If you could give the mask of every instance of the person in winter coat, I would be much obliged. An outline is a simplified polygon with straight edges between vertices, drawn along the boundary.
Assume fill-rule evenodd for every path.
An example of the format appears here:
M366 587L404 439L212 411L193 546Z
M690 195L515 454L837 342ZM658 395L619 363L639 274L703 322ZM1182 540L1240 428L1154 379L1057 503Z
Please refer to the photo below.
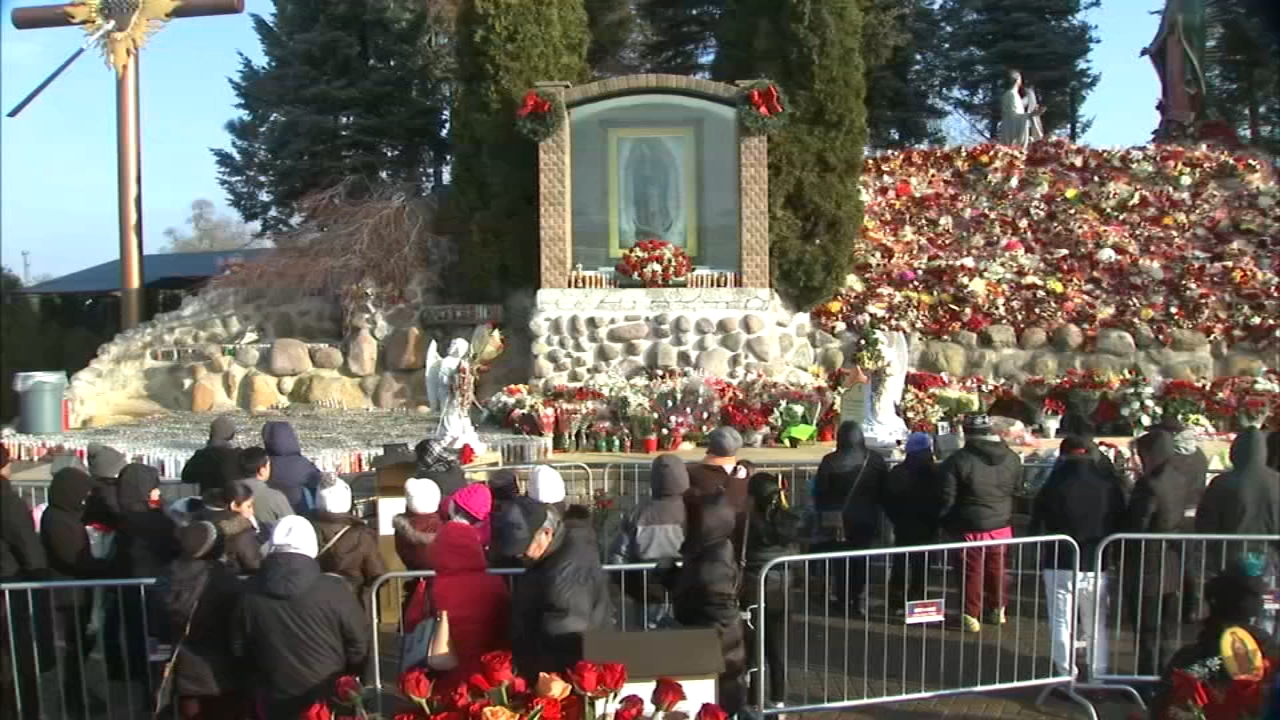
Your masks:
M87 580L111 578L116 575L112 561L94 555L84 519L85 503L95 485L88 474L78 468L68 467L54 473L49 490L49 503L41 518L40 536L48 563L50 580ZM68 718L89 716L106 706L82 681L84 664L93 648L93 639L89 632L93 604L91 594L83 589L64 589L52 591L51 603L62 642L61 677L65 706L60 708Z
M0 717L38 720L40 713L38 674L33 659L27 656L34 644L32 605L25 593L0 593L0 618L10 618L12 633L0 629ZM12 487L10 455L6 447L0 444L0 583L39 581L45 579L48 569L45 551L33 522L31 510L27 503ZM41 649L41 655L48 658L48 650Z
M609 564L665 563L679 559L685 538L687 522L685 496L690 486L688 467L678 456L667 454L655 458L651 465L650 478L651 499L637 508L635 512L623 518L619 532L608 554ZM644 620L646 627L654 627L663 619L665 612L665 590L660 583L645 582L645 571L630 571L619 575L623 590L629 598L645 607Z
M1207 487L1209 464L1207 456L1200 447L1195 430L1188 427L1175 418L1165 417L1160 424L1154 427L1152 431L1163 431L1172 434L1174 439L1174 456L1171 461L1176 472L1187 481L1186 493L1187 508L1195 507Z
M100 525L113 531L116 527L120 510L119 500L118 477L128 462L124 454L114 448L98 444L91 444L87 449L87 467L94 484L93 490L86 502L86 523Z
M254 517L260 533L268 539L275 525L285 517L295 514L288 497L281 491L271 487L272 467L270 458L265 449L258 447L249 447L239 452L239 467L236 477L249 488L254 498Z
M249 486L242 481L233 481L220 491L210 490L204 494L204 508L196 514L197 519L211 523L219 533L219 559L236 575L252 574L259 569L263 556L259 530L255 526L255 499Z
M676 619L685 627L714 628L719 633L725 666L718 683L718 703L731 717L745 705L744 675L746 667L746 654L743 625L738 595L741 581L740 559L735 555L732 539L737 523L737 513L725 495L700 498L701 507L690 527L683 555L683 565L677 578L673 594Z
M448 505L447 510L448 521L467 524L475 528L483 544L488 547L491 539L490 518L492 507L492 498L488 486L482 483L473 483L455 492L447 501Z
M1181 615L1178 595L1182 587L1181 553L1174 543L1143 541L1124 541L1121 548L1125 589L1128 595L1124 601L1129 621L1138 633L1137 673L1141 675L1158 675L1173 651ZM1142 466L1142 474L1135 484L1126 513L1123 531L1130 533L1159 534L1180 532L1188 483L1174 460L1176 456L1174 436L1168 432L1154 431L1137 438L1136 447Z
M602 567L595 534L589 526L567 526L554 508L521 496L504 508L503 536L494 539L501 544L503 556L520 558L528 569L515 585L512 601L512 651L516 666L527 679L535 680L540 672L560 672L578 659L581 633L608 628L612 615L607 576Z
M467 480L458 462L457 455L444 446L438 439L424 439L416 445L414 451L417 458L415 477L432 479L438 485L444 498L448 498L467 485Z
M346 579L364 606L368 607L373 584L386 570L379 550L377 530L351 514L353 505L351 488L344 480L328 474L317 494L317 507L311 518L320 546L317 559L322 571L338 575Z
M220 489L230 482L241 478L239 452L232 444L236 431L234 419L225 415L217 418L211 423L209 436L206 446L197 450L182 468L181 479L185 485L198 485L201 494L209 490Z
M1267 440L1267 464L1269 468L1280 473L1280 431L1276 431L1269 433Z
M841 424L837 432L837 449L822 459L813 482L812 493L816 522L812 550L819 553L871 548L877 535L881 506L881 495L888 476L888 466L883 457L867 447L860 423L849 421ZM832 568L836 576L831 601L837 604L852 603L854 615L865 616L868 610L865 595L865 562L836 562ZM854 577L846 583L844 575L851 568ZM847 588L854 595L850 598L842 597Z
M942 500L939 516L944 529L968 543L1012 538L1013 497L1021 484L1022 460L993 432L990 420L986 415L972 415L964 420L966 446L946 459L940 468ZM964 631L976 632L981 629L982 608L988 608L987 621L1002 625L1007 621L1005 607L1007 589L1006 548L1003 544L967 549L963 552L964 593L962 623Z
M491 537L498 537L502 532L498 526L503 520L505 507L521 495L515 472L507 469L499 469L490 473L487 483L491 493L492 505L490 516L490 529ZM488 554L489 566L503 568L516 568L522 566L518 559L502 557L498 543L491 543Z
M441 490L434 481L424 478L411 478L405 482L406 512L395 516L392 521L397 555L408 570L420 571L433 569L432 547L444 522L438 513L441 500Z
M484 550L475 529L460 523L447 523L436 538L436 575L430 589L431 608L438 616L447 615L449 621L451 649L458 662L457 667L438 680L446 687L464 684L471 675L483 670L479 659L486 653L510 648L511 600L503 577L488 574Z
M294 428L286 421L271 421L264 424L262 432L263 444L271 460L270 480L268 484L285 495L296 514L304 514L309 509L310 495L319 484L322 473L311 461L302 455L300 443Z
M527 496L537 502L554 506L563 514L568 510L566 487L565 482L560 472L548 465L538 465L531 470L527 492Z
M904 460L890 470L881 494L884 511L893 528L895 541L898 548L930 544L938 541L939 513L941 502L941 483L938 466L935 460L931 435L917 431L909 436L906 443ZM890 585L891 606L895 615L904 614L906 601L924 600L928 560L919 554L894 554L892 558Z
M785 699L786 691L785 677L786 667L784 636L786 624L786 599L787 591L784 568L775 566L765 578L766 605L763 614L759 606L758 591L761 573L769 561L795 553L802 530L803 519L789 508L784 488L777 476L767 473L754 473L749 480L748 489L751 505L744 527L746 536L744 577L740 587L739 600L743 608L754 608L755 622L746 628L747 655L754 660L758 644L756 633L763 629L765 642L765 664L768 682L767 696L772 706L780 707ZM759 667L758 661L750 666Z
M265 718L296 718L314 702L331 697L337 677L362 672L368 659L370 644L368 619L344 579L324 574L315 559L319 543L310 522L298 515L282 519L273 532L269 553L257 575L250 579L232 617L229 634L233 656L239 659L254 680Z
M1044 547L1040 549L1051 630L1051 656L1057 673L1075 677L1075 638L1072 633L1072 621L1078 616L1079 637L1086 639L1093 655L1090 666L1096 671L1105 672L1108 658L1108 633L1095 632L1108 617L1106 567L1097 565L1096 551L1106 537L1119 531L1123 524L1125 501L1121 489L1090 453L1091 442L1079 436L1069 436L1062 441L1057 464L1035 498L1029 530L1030 535L1067 535L1077 542L1082 556L1077 559L1069 546ZM1104 598L1103 610L1096 618L1094 612L1098 596ZM1078 575L1074 570L1078 561L1080 570Z
M691 464L688 469L690 484L688 510L696 511L700 504L699 498L724 494L737 513L744 513L748 507L747 488L748 473L738 462L737 453L743 446L741 435L732 427L724 426L717 428L707 435L708 450L706 455L700 462Z
M198 520L178 530L181 553L159 582L160 595L167 618L165 639L176 648L171 678L173 694L181 720L204 720L237 719L248 717L250 705L246 692L247 678L233 659L229 635L232 614L242 590L241 582L229 568L218 560L222 553L220 533L213 524Z

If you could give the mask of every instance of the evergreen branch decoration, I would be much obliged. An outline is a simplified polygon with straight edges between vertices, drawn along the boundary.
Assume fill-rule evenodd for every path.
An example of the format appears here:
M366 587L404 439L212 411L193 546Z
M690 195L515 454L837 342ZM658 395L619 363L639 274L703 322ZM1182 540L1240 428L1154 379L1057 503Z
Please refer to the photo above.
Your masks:
M789 118L789 106L783 93L777 85L767 80L758 80L742 88L738 98L739 119L743 129L750 135L766 135L784 126Z
M516 127L519 133L535 143L540 143L553 137L559 130L564 120L566 112L563 101L557 93L534 89L526 93L516 114Z

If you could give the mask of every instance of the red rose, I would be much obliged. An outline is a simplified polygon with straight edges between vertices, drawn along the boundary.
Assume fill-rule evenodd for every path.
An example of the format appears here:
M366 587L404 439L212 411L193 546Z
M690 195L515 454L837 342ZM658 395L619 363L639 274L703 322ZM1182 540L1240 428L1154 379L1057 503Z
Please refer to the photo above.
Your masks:
M600 666L600 685L608 694L618 693L627 682L628 676L626 667L619 663L605 663ZM605 509L613 507L613 500L606 498L602 502L607 501L607 504L603 505Z
M332 720L332 714L327 704L321 703L316 703L301 714L301 720Z
M351 704L359 699L363 694L363 685L357 677L353 676L341 676L336 683L336 694L338 699L345 704Z
M567 673L569 680L580 693L590 696L594 695L600 690L601 670L599 665L586 661L579 661Z
M486 694L496 686L488 680L484 674L474 673L470 677L468 682L472 695L482 695Z
M657 682L651 699L652 703L659 712L671 712L676 705L686 699L685 692L679 682L669 678L659 678Z
M583 720L584 716L584 702L581 696L576 694L571 694L560 701L561 720Z
M431 696L432 684L424 671L419 669L406 671L400 678L400 687L405 696L415 701L425 700Z
M467 720L466 716L463 712L456 711L448 711L437 713L431 716L431 720Z
M481 663L484 669L485 678L494 686L502 685L514 679L512 656L509 651L494 651L481 656Z
M1189 703L1195 708L1203 707L1208 704L1210 699L1207 689L1202 681L1197 677L1183 670L1174 670L1172 676L1172 688L1171 699L1174 704Z
M483 711L492 704L487 699L483 699L471 703L466 709L468 716L471 720L483 720Z
M542 697L534 699L529 706L529 710L528 717L532 720L562 720L562 713L561 702L552 698Z
M727 714L719 705L707 703L702 705L697 714L694 720L727 720Z
M418 713L414 712L406 712L402 713L397 713L392 720L422 720L422 716Z
M643 714L645 707L645 702L638 696L634 695L630 695L622 699L614 715L614 720L638 720Z

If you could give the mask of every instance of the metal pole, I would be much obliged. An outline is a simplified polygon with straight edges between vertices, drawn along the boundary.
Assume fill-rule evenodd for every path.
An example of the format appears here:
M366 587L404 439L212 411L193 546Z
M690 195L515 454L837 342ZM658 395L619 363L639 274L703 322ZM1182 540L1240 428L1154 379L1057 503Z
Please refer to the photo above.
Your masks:
M120 289L120 323L122 331L137 327L142 318L142 256L140 206L140 169L138 87L138 55L130 56L122 71L118 74L116 86L117 119L118 208L121 280Z

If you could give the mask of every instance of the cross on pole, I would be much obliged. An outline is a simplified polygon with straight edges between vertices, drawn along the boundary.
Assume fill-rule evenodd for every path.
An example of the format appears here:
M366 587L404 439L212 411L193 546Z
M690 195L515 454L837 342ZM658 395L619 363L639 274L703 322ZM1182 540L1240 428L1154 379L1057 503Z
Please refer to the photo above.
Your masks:
M108 60L116 71L117 173L121 281L120 286L120 310L121 330L131 329L140 324L143 313L141 185L141 160L138 83L138 54L148 35L170 19L237 14L244 11L244 0L77 0L68 3L16 8L11 13L12 25L20 30L79 26L90 36L86 44L100 43ZM11 118L22 110L83 52L82 47L9 114Z

